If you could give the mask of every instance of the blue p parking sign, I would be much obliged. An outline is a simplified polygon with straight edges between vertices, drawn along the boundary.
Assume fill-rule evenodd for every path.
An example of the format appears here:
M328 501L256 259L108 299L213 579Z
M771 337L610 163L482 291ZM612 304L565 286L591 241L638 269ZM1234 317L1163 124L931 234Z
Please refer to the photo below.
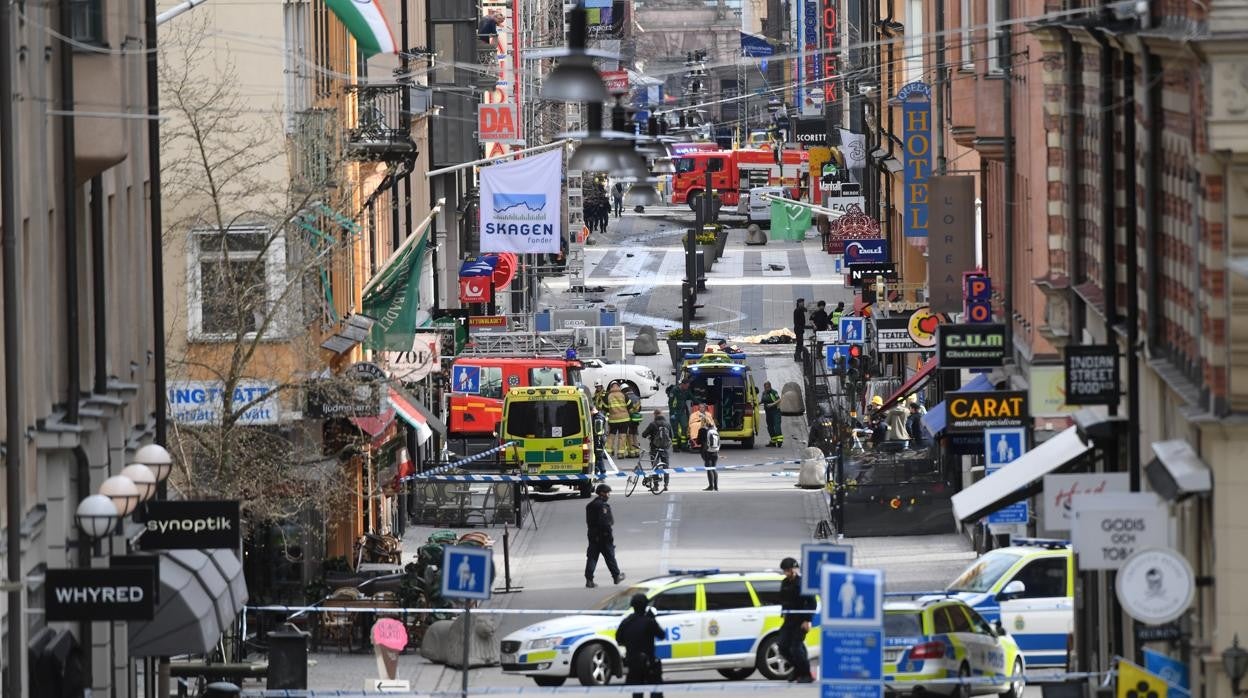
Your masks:
M492 589L492 550L466 546L446 546L444 550L442 573L442 595L446 598L489 600Z

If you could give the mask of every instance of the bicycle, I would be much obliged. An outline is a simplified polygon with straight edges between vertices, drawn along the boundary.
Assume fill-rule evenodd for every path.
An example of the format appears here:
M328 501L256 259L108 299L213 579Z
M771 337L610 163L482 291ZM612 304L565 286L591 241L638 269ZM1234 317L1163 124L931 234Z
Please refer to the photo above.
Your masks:
M658 495L665 489L663 477L664 473L660 471L666 468L667 463L661 452L650 454L652 471L648 474L644 468L640 456L636 465L626 481L625 496L631 496L639 483L653 494Z

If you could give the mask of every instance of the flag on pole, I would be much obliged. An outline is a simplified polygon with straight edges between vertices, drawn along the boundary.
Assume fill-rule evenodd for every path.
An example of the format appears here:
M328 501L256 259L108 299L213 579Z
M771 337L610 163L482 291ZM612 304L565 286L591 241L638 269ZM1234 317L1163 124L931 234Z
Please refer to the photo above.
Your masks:
M398 52L392 30L381 9L379 0L325 0L327 5L346 27L349 32L355 39L366 58L379 53L393 54Z
M428 237L423 230L416 233L419 237L417 244L406 244L394 255L385 268L378 272L364 289L362 301L363 313L377 320L365 345L372 350L410 351L412 347L412 338L419 324L420 306L420 271L428 244Z
M811 225L811 218L810 209L805 207L773 199L771 205L771 238L777 240L802 241Z

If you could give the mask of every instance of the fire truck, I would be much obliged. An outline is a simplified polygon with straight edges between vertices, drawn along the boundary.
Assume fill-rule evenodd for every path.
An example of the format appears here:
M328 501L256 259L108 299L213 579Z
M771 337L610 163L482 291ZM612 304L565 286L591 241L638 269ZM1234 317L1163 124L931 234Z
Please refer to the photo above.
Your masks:
M496 441L495 430L502 418L504 397L510 389L522 387L545 387L578 386L581 382L580 372L582 365L580 361L559 356L546 356L460 355L451 363L451 381L448 399L449 437L453 440L466 439Z
M782 164L777 164L775 151L768 149L744 149L695 152L684 154L674 160L676 172L673 176L672 203L686 203L695 211L701 204L701 196L706 183L706 172L712 172L711 186L720 194L722 205L736 207L741 197L754 187L777 185L787 187L793 199L800 199L809 188L808 153L797 149L782 150Z

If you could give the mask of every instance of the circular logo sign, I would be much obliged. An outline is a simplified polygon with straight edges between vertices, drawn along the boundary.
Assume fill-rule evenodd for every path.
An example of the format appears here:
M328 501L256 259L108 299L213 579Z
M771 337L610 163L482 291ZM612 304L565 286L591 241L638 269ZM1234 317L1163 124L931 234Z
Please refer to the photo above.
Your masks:
M396 651L401 651L406 647L408 640L407 632L403 624L395 619L384 618L377 621L372 627L371 633L374 644Z
M1191 605L1195 592L1195 582L1193 570L1185 558L1172 549L1151 548L1137 551L1128 558L1118 572L1116 584L1116 592L1120 603L1130 616L1146 624L1157 625L1168 623L1180 617Z
M708 622L707 630L708 634L712 636L718 636L720 628L716 620L712 620Z
M931 312L930 306L924 306L915 310L909 319L907 327L911 340L922 347L934 347L937 339L937 329L940 324L948 320L946 315Z

